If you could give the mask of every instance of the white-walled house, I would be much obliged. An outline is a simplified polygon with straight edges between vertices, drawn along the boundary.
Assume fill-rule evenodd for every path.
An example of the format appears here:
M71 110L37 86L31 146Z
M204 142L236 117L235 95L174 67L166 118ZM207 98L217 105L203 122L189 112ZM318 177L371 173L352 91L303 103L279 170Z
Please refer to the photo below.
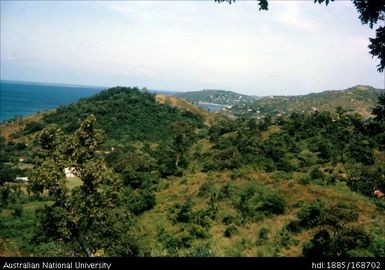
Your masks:
M64 170L65 176L69 178L77 177L76 176L77 173L75 168L73 167L66 167Z
M29 183L27 182L29 182L29 178L27 177L16 177L15 180L19 182Z

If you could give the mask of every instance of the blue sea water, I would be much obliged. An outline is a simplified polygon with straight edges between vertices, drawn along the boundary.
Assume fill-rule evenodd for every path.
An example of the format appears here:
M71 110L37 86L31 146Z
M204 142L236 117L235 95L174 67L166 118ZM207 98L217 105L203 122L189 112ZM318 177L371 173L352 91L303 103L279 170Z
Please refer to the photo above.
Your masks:
M51 84L26 82L6 81L0 81L0 122L8 120L17 116L27 116L38 112L56 108L62 105L67 105L77 101L81 98L91 96L104 89L104 87L82 86Z
M224 105L215 104L208 104L198 103L197 105L200 107L209 111L217 111L222 109L228 106Z

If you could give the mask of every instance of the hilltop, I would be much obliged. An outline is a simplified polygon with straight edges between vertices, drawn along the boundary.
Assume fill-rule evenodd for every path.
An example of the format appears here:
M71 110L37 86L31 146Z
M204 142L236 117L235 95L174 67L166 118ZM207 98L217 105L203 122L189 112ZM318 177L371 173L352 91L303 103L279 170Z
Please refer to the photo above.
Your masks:
M43 119L45 124L51 124L55 123L68 132L70 132L78 128L82 120L88 115L92 113L96 116L98 127L103 129L107 134L108 139L119 142L126 141L146 141L157 142L171 140L171 134L170 125L174 122L180 120L189 120L195 122L198 126L202 126L203 114L197 107L193 112L187 103L179 106L175 106L170 103L164 102L159 102L162 98L156 98L156 95L136 88L115 87L101 92L89 98L84 98L77 102L68 106L64 106L60 107L52 113L47 115Z
M358 113L365 117L370 117L372 109L376 102L380 93L385 91L382 89L377 89L370 86L356 86L345 90L339 90L327 91L299 96L275 96L267 97L257 100L245 107L236 105L229 111L237 115L246 115L253 116L269 114L275 115L278 114L285 114L293 112L330 111L335 111L339 106L344 110Z

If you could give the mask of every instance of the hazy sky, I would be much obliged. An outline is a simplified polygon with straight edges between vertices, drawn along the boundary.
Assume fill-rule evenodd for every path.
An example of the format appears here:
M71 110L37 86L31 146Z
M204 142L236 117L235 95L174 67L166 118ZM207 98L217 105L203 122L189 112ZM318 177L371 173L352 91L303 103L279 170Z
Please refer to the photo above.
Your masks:
M1 79L109 86L122 85L181 91L208 89L226 89L252 95L299 94L335 89L343 89L359 84L370 85L384 89L384 73L378 73L376 69L378 61L368 53L368 38L374 36L374 30L360 23L357 12L350 1L334 1L328 6L316 4L312 1L269 1L269 11L258 11L259 5L254 1L239 1L231 5L209 1L153 1L111 2L107 1L79 2L72 1L10 2L1 2Z

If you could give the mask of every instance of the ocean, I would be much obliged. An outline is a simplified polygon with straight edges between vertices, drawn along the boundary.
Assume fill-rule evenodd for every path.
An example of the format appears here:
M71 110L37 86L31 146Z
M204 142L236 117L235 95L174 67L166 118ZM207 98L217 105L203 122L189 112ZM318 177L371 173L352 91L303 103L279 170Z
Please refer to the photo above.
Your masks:
M197 106L198 106L209 111L217 111L227 107L227 105L214 104L206 103L198 103Z
M44 83L1 80L0 83L0 123L16 117L22 117L34 114L40 112L57 108L61 105L67 105L76 102L82 98L91 96L108 87L89 86L85 86L62 84ZM171 95L176 93L176 91L164 90L148 90L150 93L159 94ZM205 109L212 110L218 109L214 106L213 109L209 106Z
M29 82L5 81L0 81L0 122L2 122L17 117L27 116L39 112L56 108L62 105L67 105L77 101L81 98L91 96L101 91L106 87L83 86L56 84L37 83Z

